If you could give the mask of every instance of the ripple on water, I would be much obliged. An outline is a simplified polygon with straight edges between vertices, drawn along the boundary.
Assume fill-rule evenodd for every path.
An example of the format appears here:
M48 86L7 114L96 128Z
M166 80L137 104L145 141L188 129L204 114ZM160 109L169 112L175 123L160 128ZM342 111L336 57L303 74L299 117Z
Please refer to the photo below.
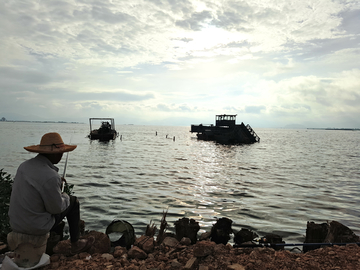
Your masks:
M248 228L259 234L278 232L288 240L298 240L305 235L306 221L323 222L330 220L338 220L353 229L355 233L360 234L360 227L358 220L360 209L360 157L358 151L360 132L271 129L255 129L262 141L258 144L239 146L224 146L194 139L189 132L189 127L142 126L122 125L117 126L123 139L106 144L90 141L85 137L88 132L88 125L55 124L50 126L45 124L31 123L0 123L6 129L0 128L0 138L4 145L0 154L0 163L14 175L20 162L34 155L18 150L18 145L30 145L38 142L39 138L50 128L61 133L65 141L73 136L73 142L79 146L70 155L67 171L67 181L74 185L74 192L81 202L82 218L86 221L87 229L104 231L109 223L114 219L124 219L133 225L138 235L145 231L146 226L151 220L159 226L163 211L168 210L169 214L167 218L171 231L176 220L185 216L194 219L208 230L217 219L224 216L233 220L233 227L237 229ZM58 165L61 172L66 161L63 160ZM175 141L166 138L167 133L170 138L176 137Z

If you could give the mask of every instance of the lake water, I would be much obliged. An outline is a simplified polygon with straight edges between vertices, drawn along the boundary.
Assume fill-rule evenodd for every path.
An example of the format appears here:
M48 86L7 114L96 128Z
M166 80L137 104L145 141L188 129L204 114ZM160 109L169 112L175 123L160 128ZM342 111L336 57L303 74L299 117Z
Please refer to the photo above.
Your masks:
M226 217L233 220L233 229L249 228L261 236L267 233L276 233L281 235L287 243L304 242L307 221L322 222L336 220L351 228L356 234L360 235L360 131L297 130L275 129L254 129L261 139L260 143L250 145L226 146L212 142L198 141L195 135L189 132L191 127L118 125L116 128L122 137L108 143L91 141L86 137L89 132L89 124L0 122L0 168L14 176L19 163L36 155L23 150L23 146L39 144L41 136L48 132L60 132L65 143L78 144L77 148L69 154L66 181L75 185L74 192L81 202L82 218L86 223L86 229L105 232L107 225L114 219L122 219L132 223L138 236L144 233L147 224L153 222L159 227L163 211L168 210L167 221L169 225L168 231L174 231L174 222L183 217L192 218L199 222L201 228L200 232L209 231L217 218ZM66 155L58 165L62 174Z

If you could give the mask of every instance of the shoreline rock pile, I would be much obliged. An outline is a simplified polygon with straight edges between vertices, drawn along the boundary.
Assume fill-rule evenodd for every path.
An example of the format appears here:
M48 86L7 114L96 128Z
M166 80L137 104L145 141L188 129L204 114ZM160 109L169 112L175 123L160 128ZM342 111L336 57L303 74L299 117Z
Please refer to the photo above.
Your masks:
M266 269L270 270L281 269L360 269L360 247L354 244L350 244L346 246L337 246L321 248L302 254L292 253L286 250L281 250L277 251L271 248L235 248L230 245L218 244L214 242L207 240L200 241L193 245L183 245L173 240L165 240L160 246L155 246L152 252L148 253L136 246L128 250L123 247L116 247L112 253L95 253L91 255L88 253L82 253L74 256L68 257L62 254L55 254L51 256L51 264L44 267L44 269L56 269L60 270L71 269L84 269L89 270L112 269L141 270L190 269L209 270L220 269L237 270Z
M328 223L316 224L312 222L307 223L305 243L323 243L323 245L311 245L303 250L304 253L294 252L284 249L282 238L278 235L270 234L262 238L255 243L254 239L258 238L257 234L246 229L235 232L231 229L232 220L225 218L219 219L209 232L203 233L198 239L197 234L200 228L197 222L188 218L179 219L175 224L175 234L166 233L167 222L165 213L161 222L159 233L155 239L156 226L148 225L145 234L140 237L136 238L131 230L132 225L121 220L122 224L118 224L110 230L108 226L107 232L120 228L125 232L119 240L111 242L108 234L95 231L85 232L82 238L94 237L95 241L92 247L84 253L71 255L71 245L69 240L58 241L54 248L51 257L51 263L42 269L70 269L85 270L112 269L140 270L191 269L207 270L220 269L237 270L266 269L360 269L360 238L347 227L335 221ZM336 243L354 243L345 245L325 246L328 242ZM230 234L234 234L235 245L229 244ZM271 247L262 247L263 243ZM63 237L54 236L59 240Z
M155 226L148 226L145 234L135 240L130 248L119 246L113 246L108 236L102 233L93 231L86 234L83 238L92 237L96 239L93 247L85 253L71 256L69 240L59 242L54 249L55 254L51 255L51 264L44 269L117 269L138 270L189 269L209 270L216 269L242 270L256 269L360 269L360 247L355 244L349 244L345 246L312 246L302 253L294 253L281 247L262 247L251 241L258 236L249 230L244 229L234 234L235 246L228 244L232 231L231 227L232 221L226 218L219 219L213 226L210 232L202 234L197 240L197 233L200 228L196 222L187 218L179 219L175 224L176 235L165 233L166 223L164 214L157 239L154 236L156 230ZM353 233L349 228L335 221L329 223L317 224L308 221L305 243L323 243L331 241L340 243L344 240L350 242L360 242L360 238ZM285 243L279 235L271 235L261 238L260 243L274 244L279 243ZM252 243L253 247L241 247L242 243L246 246Z

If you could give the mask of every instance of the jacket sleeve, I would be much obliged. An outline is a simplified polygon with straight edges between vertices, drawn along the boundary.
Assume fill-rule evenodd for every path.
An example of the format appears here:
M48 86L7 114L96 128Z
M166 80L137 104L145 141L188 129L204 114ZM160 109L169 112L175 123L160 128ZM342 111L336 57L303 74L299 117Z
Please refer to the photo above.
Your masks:
M69 196L65 193L61 193L61 179L58 177L51 177L43 186L42 197L43 199L46 211L50 213L51 214L58 214L64 211L70 204L70 200Z

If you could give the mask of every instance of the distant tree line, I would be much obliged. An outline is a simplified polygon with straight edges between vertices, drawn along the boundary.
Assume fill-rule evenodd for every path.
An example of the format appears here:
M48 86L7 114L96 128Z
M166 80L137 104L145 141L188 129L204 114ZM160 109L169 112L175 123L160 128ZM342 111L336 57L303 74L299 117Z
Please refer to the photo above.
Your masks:
M5 117L2 117L0 120L1 121L7 121Z

